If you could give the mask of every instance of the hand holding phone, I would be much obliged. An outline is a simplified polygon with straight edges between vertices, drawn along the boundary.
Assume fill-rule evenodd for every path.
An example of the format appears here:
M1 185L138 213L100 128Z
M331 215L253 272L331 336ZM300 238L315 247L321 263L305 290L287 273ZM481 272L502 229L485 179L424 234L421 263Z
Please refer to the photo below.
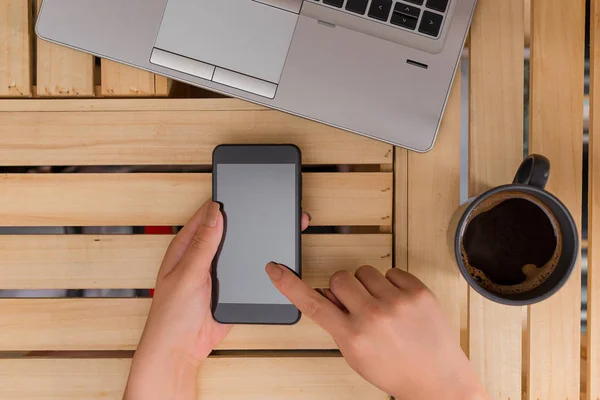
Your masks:
M218 323L214 320L210 312L211 292L212 288L210 270L213 259L221 242L223 229L223 219L218 202L207 201L196 213L172 241L159 269L153 301L142 337L134 356L124 400L139 399L196 398L196 378L197 368L201 362L225 337L232 327ZM309 219L308 214L302 214L301 226L303 230L308 227Z

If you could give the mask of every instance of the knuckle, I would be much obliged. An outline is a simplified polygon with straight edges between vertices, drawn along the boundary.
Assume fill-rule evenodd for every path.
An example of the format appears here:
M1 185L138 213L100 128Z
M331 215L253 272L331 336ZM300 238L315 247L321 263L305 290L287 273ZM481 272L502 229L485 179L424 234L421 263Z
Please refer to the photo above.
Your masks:
M423 302L427 302L435 301L435 295L427 287L423 286L421 287L415 288L412 294L414 300L420 303Z
M192 239L189 245L189 248L193 250L202 250L206 248L209 244L207 238L202 235L198 234L196 234Z
M373 272L374 267L370 265L362 265L356 270L355 275L358 275L369 274Z
M303 301L301 307L301 311L308 317L313 317L318 314L319 311L321 307L319 301L313 297Z
M333 274L330 279L330 288L338 287L346 282L350 276L349 272L342 270L343 271L338 271Z
M390 308L378 303L374 303L366 306L366 312L369 320L373 323L385 323L393 318L393 311L390 310Z

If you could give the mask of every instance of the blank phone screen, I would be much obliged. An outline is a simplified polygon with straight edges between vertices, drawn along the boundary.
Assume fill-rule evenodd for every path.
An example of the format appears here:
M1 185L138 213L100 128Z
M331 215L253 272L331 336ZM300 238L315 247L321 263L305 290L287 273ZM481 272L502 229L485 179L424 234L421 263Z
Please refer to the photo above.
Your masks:
M222 203L225 220L225 233L221 251L215 269L218 282L218 303L265 304L291 304L273 285L265 271L266 264L271 261L281 263L298 272L296 252L297 218L297 199L296 164L218 164L216 174L216 191L215 200Z

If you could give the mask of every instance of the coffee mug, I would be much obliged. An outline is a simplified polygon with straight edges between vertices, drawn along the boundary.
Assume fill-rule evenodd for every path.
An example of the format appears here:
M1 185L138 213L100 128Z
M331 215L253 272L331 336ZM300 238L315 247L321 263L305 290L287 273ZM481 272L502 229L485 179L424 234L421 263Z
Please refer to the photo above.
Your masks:
M496 187L464 203L455 214L449 229L450 244L454 252L460 272L474 290L490 300L507 305L529 305L543 300L554 294L565 284L575 267L579 252L579 241L577 227L571 214L561 201L544 189L549 176L550 164L546 157L534 154L524 160L518 170L512 184Z

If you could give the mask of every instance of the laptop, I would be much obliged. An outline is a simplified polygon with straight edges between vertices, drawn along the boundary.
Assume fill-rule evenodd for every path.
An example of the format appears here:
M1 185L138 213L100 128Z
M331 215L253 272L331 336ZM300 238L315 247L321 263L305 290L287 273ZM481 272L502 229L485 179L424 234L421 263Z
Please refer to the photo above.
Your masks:
M477 0L54 0L43 0L35 31L40 38L217 92L256 103L419 152L426 152L433 146Z

